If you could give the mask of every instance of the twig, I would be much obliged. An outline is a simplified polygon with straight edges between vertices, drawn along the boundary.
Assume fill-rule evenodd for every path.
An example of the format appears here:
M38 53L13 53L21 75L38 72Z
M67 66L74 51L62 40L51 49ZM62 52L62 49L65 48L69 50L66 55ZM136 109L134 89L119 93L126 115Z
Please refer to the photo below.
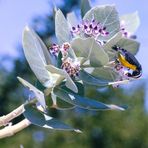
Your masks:
M15 118L21 115L25 110L24 111L24 106L28 104L33 104L37 102L37 99L35 98L33 99L28 101L21 105L17 108L8 114L1 117L0 118L0 127L3 126L7 125L9 122L10 121Z
M12 136L18 132L29 126L31 123L28 119L25 119L20 122L12 126L7 126L4 128L0 130L0 139L7 137Z
M24 111L24 104L23 104L8 114L1 117L0 118L0 126L3 126L4 124L4 126L8 124L9 122L10 121L15 118L22 114Z
M22 130L30 125L32 123L27 119L25 119L20 122L16 124L11 126L12 125L9 125L0 130L0 139L7 137L12 136L16 133ZM32 104L37 102L37 99L35 98L31 100L30 100L25 103L21 105L17 108L8 114L1 117L0 118L0 126L4 126L8 124L9 124L10 121L15 118L22 114L25 111L24 106L27 104Z
M14 125L9 125L0 130L0 139L7 137L12 136L16 133L22 130L30 125L32 123L27 119L25 119L20 122ZM0 126L4 126L8 124L9 124L10 121L15 118L22 114L25 111L24 106L27 104L36 103L37 99L35 98L21 105L17 108L8 114L1 117L0 118Z

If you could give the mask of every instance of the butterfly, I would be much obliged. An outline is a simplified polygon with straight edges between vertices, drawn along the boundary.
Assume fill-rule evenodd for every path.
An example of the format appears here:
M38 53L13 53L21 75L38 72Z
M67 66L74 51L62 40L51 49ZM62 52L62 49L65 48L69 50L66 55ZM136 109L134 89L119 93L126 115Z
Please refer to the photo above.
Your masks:
M130 70L128 71L132 70L132 72L129 72L126 74L128 77L137 78L141 77L142 73L142 67L141 65L134 55L130 52L125 49L122 48L115 45L116 46L114 46L111 48L118 52L117 59L121 64L122 65L127 68Z

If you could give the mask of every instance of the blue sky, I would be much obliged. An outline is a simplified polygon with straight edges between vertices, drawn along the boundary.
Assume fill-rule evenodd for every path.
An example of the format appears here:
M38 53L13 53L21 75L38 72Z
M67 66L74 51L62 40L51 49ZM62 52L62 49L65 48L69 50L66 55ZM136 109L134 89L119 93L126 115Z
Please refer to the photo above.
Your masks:
M16 51L15 48L18 42L22 43L21 42L21 38L22 31L25 25L30 23L33 17L34 17L37 15L43 15L49 11L49 5L47 5L47 1L45 0L5 0L1 0L0 3L0 45L0 54L3 55L9 55L14 57L18 56Z
M52 3L52 0L1 0L0 3L0 51L0 55L6 55L14 57L18 57L18 53L16 50L16 46L18 42L22 43L21 42L22 31L25 25L29 24L34 17L38 15L42 15L43 16L49 12L53 11L52 10L48 3ZM141 22L141 24L137 32L138 40L141 44L140 50L137 56L138 60L141 62L143 69L144 77L145 79L148 75L147 57L148 51L147 53L148 41L148 28L147 30L148 23L147 14L148 16L147 5L147 1L145 0L141 1L129 0L99 0L92 0L92 5L101 4L115 4L120 15L133 12L138 11L140 16ZM65 1L63 0L54 0L60 2Z

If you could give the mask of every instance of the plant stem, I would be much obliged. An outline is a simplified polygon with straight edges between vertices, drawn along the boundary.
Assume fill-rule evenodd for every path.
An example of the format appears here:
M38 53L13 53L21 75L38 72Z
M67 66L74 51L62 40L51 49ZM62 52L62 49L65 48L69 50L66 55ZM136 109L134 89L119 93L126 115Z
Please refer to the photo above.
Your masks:
M30 100L25 103L21 105L17 108L13 110L13 111L8 114L1 117L0 118L0 128L1 126L6 126L7 127L4 127L4 128L0 130L0 139L7 137L12 136L16 133L22 130L27 127L32 123L27 119L26 118L20 122L16 124L11 126L11 125L8 124L10 123L10 121L19 116L25 111L24 106L28 104L34 104L38 101L37 100L35 97L34 99ZM49 93L51 92L50 90ZM7 125L9 126L7 126L5 125Z
M7 137L12 136L18 132L29 126L31 123L28 119L25 119L20 122L16 124L11 126L7 126L4 128L0 130L0 139Z
M22 114L24 111L24 104L23 104L8 114L1 117L0 118L0 126L3 126L4 124L4 126L8 124L9 122L10 121L15 118Z
M16 133L22 130L30 125L32 123L27 119L25 119L20 122L14 125L13 126L9 125L0 130L0 139L7 137L12 136ZM37 102L37 99L35 98L21 105L17 108L8 114L1 117L0 118L0 126L5 126L5 125L9 124L9 122L20 115L25 111L24 106L28 104L32 104Z
M7 125L9 122L10 121L19 116L25 111L24 108L25 105L29 104L33 104L37 102L37 99L35 98L33 99L28 101L21 105L17 108L13 110L13 111L8 114L1 117L0 118L0 127L3 126Z

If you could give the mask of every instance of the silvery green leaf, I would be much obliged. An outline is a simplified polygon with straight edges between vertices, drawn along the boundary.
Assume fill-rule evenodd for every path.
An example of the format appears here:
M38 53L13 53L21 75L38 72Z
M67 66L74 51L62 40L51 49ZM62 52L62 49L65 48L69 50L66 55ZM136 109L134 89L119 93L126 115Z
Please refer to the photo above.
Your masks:
M123 33L119 32L116 34L103 45L103 49L106 51L111 50L113 46L117 44L117 42L122 38L122 34Z
M86 20L90 20L90 22L93 18L94 19L99 22L104 26L106 27L106 29L109 33L110 34L106 37L99 37L99 39L103 40L107 40L113 36L118 32L119 32L120 28L120 24L118 14L114 5L104 5L102 6L98 6L94 7L86 13L83 19Z
M135 55L138 51L139 49L140 43L135 40L126 38L125 39L124 37L120 39L118 43L117 41L117 46L121 47L125 49Z
M56 73L60 75L64 78L66 79L66 85L65 83L66 87L67 87L73 91L77 93L78 91L77 87L71 78L66 71L63 70L55 67L52 65L47 65L46 68L48 70L52 73Z
M115 57L116 53L116 51L115 51L111 48L115 45L117 45L117 44L120 40L122 38L122 34L123 33L119 32L116 34L103 45L103 49L108 53L110 59L113 59Z
M38 89L42 91L43 91L47 88L43 86L39 81L40 80L36 80L35 85L34 86Z
M119 73L115 71L113 67L111 65L113 64L109 63L110 64L103 67L90 67L82 69L84 70L81 77L84 77L81 79L85 79L83 81L87 83L87 84L91 84L91 80L92 81L92 85L95 85L101 87L109 85L112 83L116 82L116 79L117 81L120 77ZM85 75L86 73L86 77Z
M40 54L42 55L42 57L45 57L45 60L47 64L51 64L52 63L52 59L51 55L50 55L48 50L46 46L39 36L33 31L32 30L32 34L34 34L34 37L35 35L40 44L41 48L40 49L42 50L39 50ZM43 52L43 55L42 54Z
M56 10L55 21L55 33L59 43L61 45L66 42L69 42L71 40L71 36L70 29L69 27L66 19L61 11L62 10L58 10L57 12Z
M68 49L68 56L73 59L76 59L77 58L75 54L75 53L71 47Z
M105 52L99 45L95 40L94 38L88 38L84 39L80 38L75 38L77 39L74 39L71 43L72 48L75 52L78 58L79 57L83 57L86 59L83 61L90 60L90 65L95 67L97 66L101 66L107 64L109 61L108 55Z
M108 54L111 61L114 57L115 58L117 52L111 48L115 45L116 45L127 50L133 54L135 55L138 51L140 45L139 42L135 41L135 40L123 37L122 38L122 33L120 32L118 33L109 40L106 42L107 43L103 45L103 48Z
M76 16L74 12L71 12L67 14L67 20L69 24L69 25L72 29L73 26L77 26L78 24L78 22Z
M25 118L27 118L32 124L45 128L49 129L60 130L73 131L78 132L80 133L81 131L77 129L75 129L59 120L56 119L42 112L41 112L32 106L30 105L26 105L24 108L25 110L23 114L24 114Z
M108 81L112 81L110 82L115 81L116 81L116 80L119 76L119 74L112 69L114 68L108 67L102 67L98 68L95 68L92 72L91 74L97 78L98 77L104 79Z
M79 73L79 78L84 82L90 85L92 85L100 87L108 86L109 83L110 82L105 79L97 77L95 77L92 75L83 70L82 69Z
M53 93L61 99L69 103L77 106L83 108L90 110L113 110L111 109L116 110L125 110L124 108L119 106L113 105L108 105L98 101L90 99L86 97L81 96L73 92L73 93L69 91L64 89L61 87L55 87L53 91L55 92Z
M60 68L62 64L62 55L61 51L60 51L57 58L57 67Z
M49 87L53 85L53 82L54 84L56 80L56 76L52 77L50 73L46 70L45 66L47 63L45 62L47 62L44 54L45 50L43 51L42 46L45 46L42 44L41 46L41 41L39 41L39 39L35 33L31 28L27 27L25 27L23 34L23 47L25 56L32 70L38 79L45 87Z
M68 102L68 107L61 107L60 103L59 105L59 102L57 106L57 97L52 90L51 95L51 97L53 104L52 106L57 108L55 109L62 110L64 111L65 110L70 110L75 108L77 106L73 105L75 106L71 106L71 104L69 104ZM83 84L79 82L75 82L75 86L76 85L78 89L78 93L76 93L82 96L84 96L84 85ZM65 82L62 82L60 85L61 88L72 93L73 93L73 91L66 87ZM60 107L58 106L60 105ZM70 105L70 108L69 106Z
M57 60L55 56L50 53L47 48L43 41L41 39L35 32L32 32L36 34L33 34L36 36L41 46L43 53L45 57L46 63L49 64L56 65L57 64L56 61Z
M84 90L85 92L84 88L84 84L83 84L79 82L75 82L76 87L77 85L78 90L77 94L83 96L84 96ZM73 91L66 87L65 81L64 83L63 81L60 85L61 88L68 91L73 93Z
M31 84L25 80L19 77L17 77L20 82L26 87L30 89L29 90L33 92L34 93L36 98L40 104L44 109L46 108L46 104L45 99L43 92L38 89Z
M139 26L140 24L140 20L137 10L136 12L129 14L124 15L120 17L120 21L122 25L123 22L123 25L126 31L132 34L134 34Z
M119 81L109 82L108 86L109 85L116 85L123 84L127 84L132 80L123 80Z
M94 7L87 12L84 17L84 20L90 20L90 22L93 18L94 19L99 22L100 22L102 26L106 27L106 29L109 33L109 35L105 37L101 37L100 35L99 39L103 40L107 40L113 36L118 32L119 32L120 28L120 24L118 14L114 5L104 5L102 6L98 6Z
M89 0L81 0L81 13L82 19L83 17L86 13L88 11L91 9L90 2Z

